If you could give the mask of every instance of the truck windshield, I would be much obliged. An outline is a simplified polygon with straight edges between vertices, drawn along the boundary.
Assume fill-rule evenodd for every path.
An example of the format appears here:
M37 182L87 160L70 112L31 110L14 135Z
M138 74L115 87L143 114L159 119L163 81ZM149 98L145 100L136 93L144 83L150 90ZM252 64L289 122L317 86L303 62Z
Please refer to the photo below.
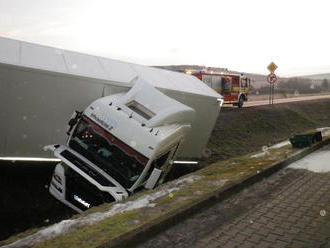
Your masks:
M81 154L112 177L118 182L126 188L130 188L139 177L148 161L148 159L124 143L84 116L77 126L69 142L69 147Z

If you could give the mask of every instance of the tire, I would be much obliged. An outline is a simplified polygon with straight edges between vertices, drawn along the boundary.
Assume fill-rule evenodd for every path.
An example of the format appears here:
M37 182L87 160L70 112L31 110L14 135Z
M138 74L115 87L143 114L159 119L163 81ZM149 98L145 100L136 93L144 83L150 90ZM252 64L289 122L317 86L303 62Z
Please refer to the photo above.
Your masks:
M241 96L240 96L238 104L237 103L238 108L242 108L244 103L244 98Z

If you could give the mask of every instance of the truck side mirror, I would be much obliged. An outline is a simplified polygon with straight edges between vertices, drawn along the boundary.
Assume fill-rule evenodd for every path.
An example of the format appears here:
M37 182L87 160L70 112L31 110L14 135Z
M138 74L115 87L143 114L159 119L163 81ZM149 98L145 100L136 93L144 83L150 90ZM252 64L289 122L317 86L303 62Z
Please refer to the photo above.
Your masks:
M76 110L72 115L68 123L69 127L67 133L66 131L67 135L71 135L70 134L73 128L77 123L80 118L81 118L82 112L80 112Z
M156 185L159 179L162 172L162 170L155 168L154 168L150 176L145 185L145 188L148 189L153 189Z

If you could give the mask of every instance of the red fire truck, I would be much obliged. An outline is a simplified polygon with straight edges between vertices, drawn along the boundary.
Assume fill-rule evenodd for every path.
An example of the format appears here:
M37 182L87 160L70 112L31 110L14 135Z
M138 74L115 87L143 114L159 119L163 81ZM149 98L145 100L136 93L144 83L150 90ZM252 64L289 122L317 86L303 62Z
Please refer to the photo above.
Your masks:
M209 72L199 71L186 71L187 74L190 74L195 76L201 80L206 84L221 94L224 98L224 104L232 104L240 108L243 106L244 102L248 100L248 96L250 85L250 79L242 74L228 73Z

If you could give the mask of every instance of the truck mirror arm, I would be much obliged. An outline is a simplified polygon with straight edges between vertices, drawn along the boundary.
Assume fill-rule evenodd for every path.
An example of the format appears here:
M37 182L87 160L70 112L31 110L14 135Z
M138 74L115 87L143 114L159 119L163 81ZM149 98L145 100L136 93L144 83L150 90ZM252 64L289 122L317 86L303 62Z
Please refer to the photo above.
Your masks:
M81 118L82 114L82 112L76 110L72 117L69 121L68 123L69 127L68 131L65 133L69 136L73 128L77 123L80 118Z
M170 160L169 163L171 164L175 164L173 165L178 164L188 164L195 165L199 165L199 162L197 161L176 161Z

